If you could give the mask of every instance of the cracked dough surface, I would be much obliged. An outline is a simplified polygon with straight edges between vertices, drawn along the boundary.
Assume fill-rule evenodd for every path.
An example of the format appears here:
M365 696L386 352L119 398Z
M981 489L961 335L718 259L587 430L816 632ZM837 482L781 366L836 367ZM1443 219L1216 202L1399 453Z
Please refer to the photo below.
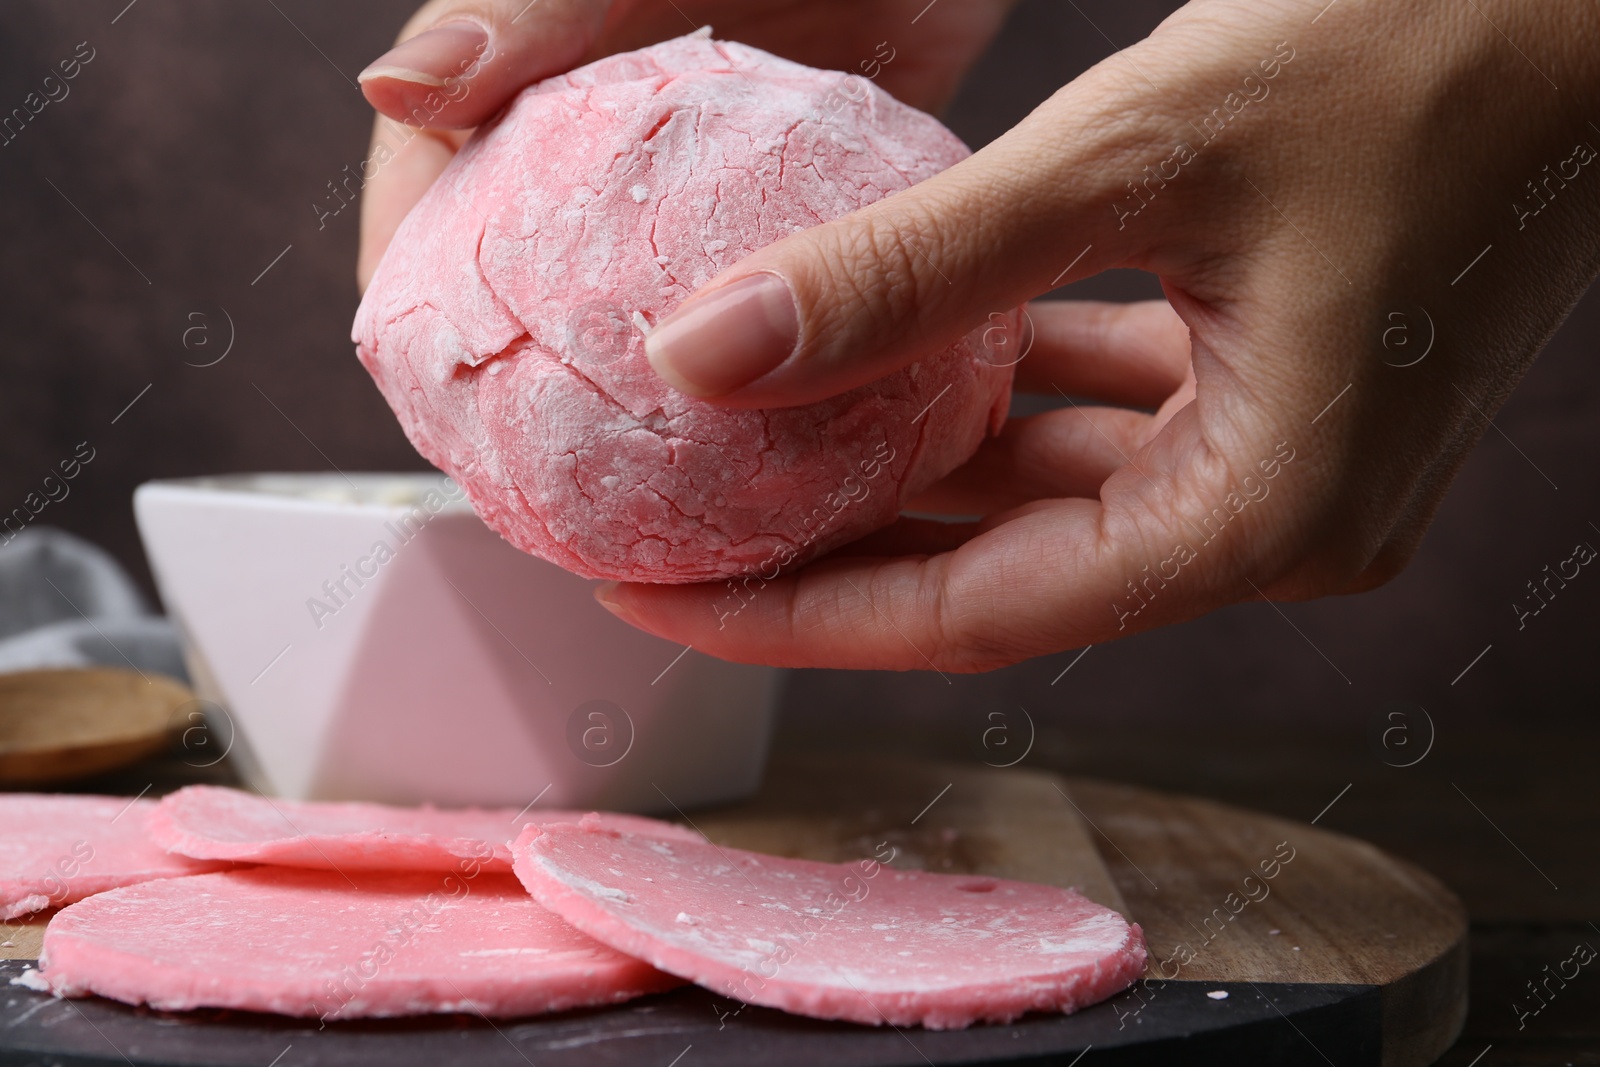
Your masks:
M986 351L986 327L886 378L814 405L761 411L719 408L674 392L648 368L643 334L721 270L775 240L896 193L964 158L967 148L935 119L899 103L862 78L808 68L736 43L688 37L605 59L530 87L469 142L403 223L365 295L353 329L358 352L419 452L463 485L480 516L513 545L587 577L666 583L778 572L892 522L905 499L963 462L1006 416L1012 371Z

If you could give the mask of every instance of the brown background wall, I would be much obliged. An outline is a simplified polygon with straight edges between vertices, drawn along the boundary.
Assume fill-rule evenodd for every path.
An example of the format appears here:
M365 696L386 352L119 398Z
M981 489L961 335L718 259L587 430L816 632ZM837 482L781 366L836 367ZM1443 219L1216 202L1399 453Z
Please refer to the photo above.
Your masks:
M356 208L346 209L320 229L312 206L364 152L370 115L350 79L393 38L411 0L332 4L293 0L238 5L141 0L113 23L126 0L57 4L9 2L0 50L0 114L14 106L85 39L96 51L61 101L49 105L0 155L5 251L0 260L0 509L11 509L85 439L96 458L39 519L91 537L143 572L129 504L131 489L143 479L250 469L401 469L421 466L350 350ZM1592 668L1600 577L1583 577L1519 634L1510 605L1528 580L1584 539L1598 542L1594 348L1600 336L1600 301L1592 292L1551 344L1467 466L1418 559L1404 576L1378 593L1282 608L1304 638L1269 605L1241 605L1195 623L1093 650L1054 686L1071 653L978 678L807 672L793 680L786 705L792 731L847 731L863 705L912 744L960 748L981 732L988 710L1018 706L1068 732L1175 721L1268 732L1311 721L1352 728L1397 698L1421 702L1439 722L1486 730L1555 725L1600 704ZM1169 7L1156 1L1025 2L948 115L957 132L976 145L996 135L1074 73L1150 30ZM1151 280L1135 276L1086 282L1089 294L1151 294ZM228 358L207 368L228 335L224 310L237 334ZM1458 685L1450 681L1489 644L1494 646Z

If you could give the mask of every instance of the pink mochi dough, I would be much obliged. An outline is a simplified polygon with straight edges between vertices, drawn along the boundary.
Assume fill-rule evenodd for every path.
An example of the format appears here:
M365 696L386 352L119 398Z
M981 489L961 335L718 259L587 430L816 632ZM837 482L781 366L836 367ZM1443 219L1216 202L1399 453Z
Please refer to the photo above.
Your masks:
M502 1019L617 1002L682 985L679 980L599 944L535 903L510 875L485 873L474 877L414 872L336 872L262 867L146 883L97 895L58 912L46 930L38 969L17 980L27 987L68 997L93 994L164 1010L223 1008L338 1019L464 1012Z
M516 874L538 902L604 944L720 994L801 1015L879 1025L956 1029L978 1022L1007 1023L1030 1011L1071 1012L1115 995L1133 983L1144 969L1147 948L1139 925L1069 889L981 876L901 871L868 859L844 865L786 858L704 843L652 840L586 821L546 828L528 827L514 844Z
M202 862L169 854L146 838L145 822L157 802L112 796L19 794L0 795L0 920L11 920L38 911L64 906L101 892L146 881L219 870L232 864Z
M643 351L644 334L712 277L762 246L900 192L963 159L969 150L937 120L897 101L862 78L801 66L744 45L694 35L611 57L529 87L468 142L405 220L375 273L354 322L356 348L416 449L463 486L479 515L513 545L583 576L665 584L779 572L893 522L905 501L964 462L1006 417L1021 313L1000 308L987 325L887 377L815 404L746 411L716 406L674 391L651 371Z
M273 799L235 789L200 785L186 787L164 798L150 815L145 828L151 840L171 852L190 857L330 870L476 870L512 872L509 844L526 824L545 825L595 818L616 829L669 839L703 841L703 836L687 828L643 816L540 809L439 809L426 806L411 808L361 802L316 802Z

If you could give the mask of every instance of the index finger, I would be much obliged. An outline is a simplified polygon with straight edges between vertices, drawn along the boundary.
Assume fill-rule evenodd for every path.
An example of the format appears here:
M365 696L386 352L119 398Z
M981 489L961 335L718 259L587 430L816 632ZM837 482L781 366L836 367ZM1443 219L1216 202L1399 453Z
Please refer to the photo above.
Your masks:
M993 669L1030 657L1103 641L1195 617L1238 596L1259 546L1271 543L1265 509L1245 510L1222 521L1237 525L1211 544L1188 516L1199 515L1234 483L1230 469L1202 446L1193 409L1178 414L1159 438L1108 479L1099 499L1066 499L1037 502L985 523L983 531L953 550L929 556L831 559L768 583L755 575L715 585L657 586L625 584L602 587L596 595L615 613L642 629L723 658L776 665L965 672Z
M1098 638L1077 638L1092 626L1071 626L1056 598L1067 593L1076 579L1097 569L1091 547L1098 538L1100 505L1091 500L1051 501L976 536L954 550L927 557L829 559L768 583L755 576L718 585L666 586L616 585L599 590L600 601L627 622L658 635L725 659L778 666L977 672ZM1016 566L1053 550L1066 550L1048 568L1013 582ZM1075 595L1088 602L1095 594L1079 584Z

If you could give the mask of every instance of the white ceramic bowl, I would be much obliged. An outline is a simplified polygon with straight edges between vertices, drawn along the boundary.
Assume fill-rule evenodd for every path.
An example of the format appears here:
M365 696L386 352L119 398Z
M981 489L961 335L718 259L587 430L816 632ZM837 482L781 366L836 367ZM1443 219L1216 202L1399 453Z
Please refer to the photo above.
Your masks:
M146 483L134 493L136 519L165 604L183 632L189 669L199 695L219 705L228 722L211 727L254 786L287 797L465 805L526 805L662 811L745 796L759 784L766 753L778 672L723 662L634 630L593 601L590 582L512 548L475 517L458 486L443 475L257 474Z

